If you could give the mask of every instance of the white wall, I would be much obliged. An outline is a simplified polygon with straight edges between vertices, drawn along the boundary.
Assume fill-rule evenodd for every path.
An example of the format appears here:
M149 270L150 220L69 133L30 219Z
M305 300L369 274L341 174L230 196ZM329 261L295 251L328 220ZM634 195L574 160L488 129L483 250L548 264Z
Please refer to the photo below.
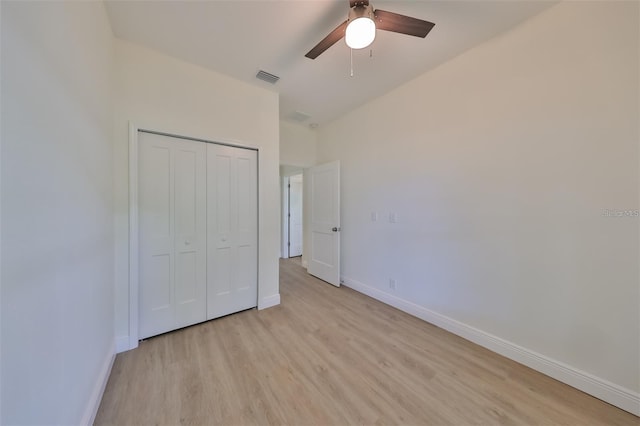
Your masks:
M163 55L143 47L116 39L116 85L115 150L116 268L116 333L119 351L128 348L129 325L128 232L128 121L142 128L216 141L234 141L241 145L259 147L259 308L279 302L278 270L280 217L279 158L279 103L278 94Z
M316 153L317 131L310 128L280 120L280 164L289 166L304 167L315 165Z
M112 150L112 35L103 4L99 2L2 2L1 65L2 214L1 313L2 370L0 386L2 390L2 424L77 424L91 422L114 356Z
M638 140L639 15L637 2L566 2L553 7L506 34L469 51L319 130L318 163L339 159L342 165L342 271L347 284L415 309L479 335L490 334L509 345L548 357L556 369L565 364L582 379L594 376L600 390L610 385L612 394L619 392L627 409L638 409L640 343L638 217L603 217L604 209L635 210L639 208ZM399 281L395 292L388 287L390 277ZM354 121L385 124L353 127ZM371 212L379 213L379 221L371 222ZM395 211L399 223L387 221Z
M281 165L280 168L280 177L283 177L282 178L300 174L303 172L304 168L302 167L297 166Z

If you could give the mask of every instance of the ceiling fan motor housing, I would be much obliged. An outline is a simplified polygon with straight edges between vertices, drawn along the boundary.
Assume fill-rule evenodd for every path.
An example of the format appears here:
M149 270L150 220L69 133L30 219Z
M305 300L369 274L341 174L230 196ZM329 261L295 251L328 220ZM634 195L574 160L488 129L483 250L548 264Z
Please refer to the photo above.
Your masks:
M348 21L349 22L362 17L366 17L374 21L374 13L373 8L370 4L364 5L358 4L349 10Z

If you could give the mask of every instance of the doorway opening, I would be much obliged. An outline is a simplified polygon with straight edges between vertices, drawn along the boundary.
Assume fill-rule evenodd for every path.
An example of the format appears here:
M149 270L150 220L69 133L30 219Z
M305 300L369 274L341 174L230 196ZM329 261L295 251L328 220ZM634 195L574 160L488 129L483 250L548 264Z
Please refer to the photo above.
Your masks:
M281 238L282 242L281 253L281 258L288 258L303 257L303 251L303 173L301 169L293 169L281 175L282 187L282 234Z
M288 242L288 258L301 257L303 249L303 225L302 227L303 215L302 199L303 193L303 174L297 174L288 178L288 212L287 216L289 241Z

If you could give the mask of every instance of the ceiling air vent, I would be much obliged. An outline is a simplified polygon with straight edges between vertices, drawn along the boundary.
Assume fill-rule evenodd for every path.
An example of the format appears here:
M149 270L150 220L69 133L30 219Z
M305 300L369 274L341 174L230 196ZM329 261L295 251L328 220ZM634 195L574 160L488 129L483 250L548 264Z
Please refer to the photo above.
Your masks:
M309 119L311 116L303 112L299 111L295 111L291 113L286 117L292 120L301 123Z
M277 76L262 70L258 70L260 71L256 74L256 78L272 84L274 84L281 78Z

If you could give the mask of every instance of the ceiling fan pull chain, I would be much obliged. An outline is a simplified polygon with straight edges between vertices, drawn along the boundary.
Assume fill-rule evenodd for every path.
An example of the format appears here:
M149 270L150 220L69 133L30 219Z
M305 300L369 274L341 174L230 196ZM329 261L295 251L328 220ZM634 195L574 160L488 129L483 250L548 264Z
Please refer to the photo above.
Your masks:
M373 56L373 51L374 50L370 49L370 58L374 57Z
M352 78L354 74L353 69L353 49L350 49L350 75Z

